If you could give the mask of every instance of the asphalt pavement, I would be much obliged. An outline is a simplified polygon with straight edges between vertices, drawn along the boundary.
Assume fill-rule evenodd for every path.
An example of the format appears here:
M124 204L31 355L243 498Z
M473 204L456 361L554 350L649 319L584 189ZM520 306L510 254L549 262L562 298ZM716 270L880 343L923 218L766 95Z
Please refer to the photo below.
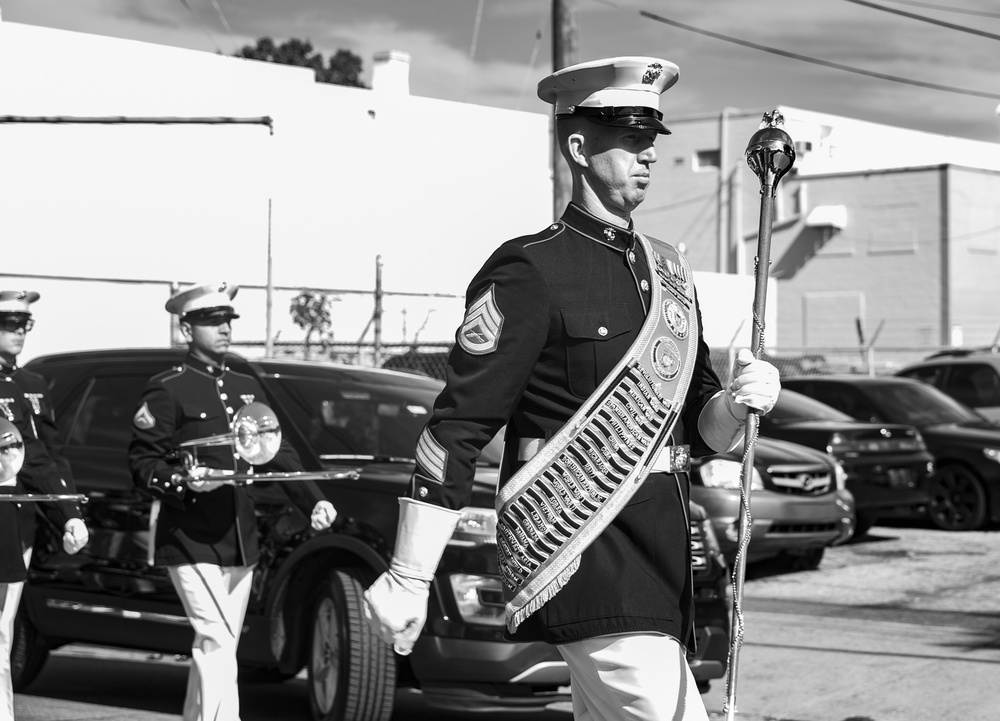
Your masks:
M1000 721L1000 531L948 533L925 528L878 526L859 542L831 549L817 571L788 573L765 563L749 567L744 599L745 634L738 665L735 721ZM57 651L29 692L15 697L16 721L178 721L187 666L173 659L75 646ZM280 684L242 688L245 721L310 718L302 678ZM465 718L481 721L564 721L570 714L549 712L545 714L447 714L449 721ZM444 716L423 711L418 701L401 695L392 721L441 720ZM719 679L704 696L712 721L725 720L726 679Z

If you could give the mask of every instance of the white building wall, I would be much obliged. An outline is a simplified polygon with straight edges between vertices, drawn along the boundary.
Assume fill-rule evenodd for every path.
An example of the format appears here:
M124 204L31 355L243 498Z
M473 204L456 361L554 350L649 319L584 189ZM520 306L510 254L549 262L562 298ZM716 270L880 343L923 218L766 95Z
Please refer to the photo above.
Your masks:
M38 321L21 360L56 350L169 343L168 317L161 307L171 281L186 283L221 278L247 285L265 285L270 244L274 286L374 290L377 257L381 255L386 299L382 338L387 342L410 340L422 323L421 341L450 340L462 315L461 299L392 296L393 291L461 296L470 277L497 245L509 238L539 230L552 220L547 109L524 113L409 96L401 65L388 68L389 87L364 89L317 84L308 70L132 41L0 22L0 116L243 118L246 123L213 125L0 123L0 237L13 245L0 272L0 286L35 288L44 294L35 309ZM336 340L358 340L372 314L370 298L349 294L333 306ZM237 342L264 339L265 293L247 292L237 297L242 317L235 330ZM286 341L304 336L288 319L287 293L274 299L273 326ZM142 285L39 279L31 276L147 280ZM273 120L273 129L251 121L266 116ZM405 53L389 56L405 63Z

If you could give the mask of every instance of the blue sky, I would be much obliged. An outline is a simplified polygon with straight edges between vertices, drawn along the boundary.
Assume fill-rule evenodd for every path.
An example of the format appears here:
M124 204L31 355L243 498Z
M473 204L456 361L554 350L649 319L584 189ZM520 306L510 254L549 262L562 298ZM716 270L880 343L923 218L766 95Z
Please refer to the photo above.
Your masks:
M724 107L766 109L781 104L979 140L1000 141L1000 40L929 24L846 0L577 0L579 60L616 55L656 55L681 66L680 82L664 97L666 115L719 112ZM411 55L411 92L416 95L546 113L534 93L535 83L551 70L550 0L0 0L2 20L227 53L266 35L279 41L294 37L310 40L324 56L345 48L363 57L367 78L374 52L399 49ZM993 0L938 0L925 2L877 0L879 5L1000 36L999 5ZM770 54L642 17L640 10L714 33L852 68L994 95L977 97L883 80Z

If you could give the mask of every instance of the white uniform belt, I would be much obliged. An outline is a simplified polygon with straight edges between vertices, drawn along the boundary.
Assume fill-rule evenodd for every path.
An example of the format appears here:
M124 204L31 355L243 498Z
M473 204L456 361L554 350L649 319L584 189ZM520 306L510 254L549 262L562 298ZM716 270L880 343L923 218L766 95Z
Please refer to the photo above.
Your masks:
M674 473L690 471L690 445L671 445L663 446L651 465L650 472L659 472ZM520 438L518 442L518 461L526 462L539 452L546 442L544 438Z

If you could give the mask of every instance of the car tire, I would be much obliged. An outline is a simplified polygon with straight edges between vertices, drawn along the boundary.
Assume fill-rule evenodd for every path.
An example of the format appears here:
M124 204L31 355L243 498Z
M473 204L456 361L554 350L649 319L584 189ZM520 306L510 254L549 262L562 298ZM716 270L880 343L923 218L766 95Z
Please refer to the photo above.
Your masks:
M965 466L953 463L940 466L932 477L930 483L930 501L927 508L928 518L934 525L943 530L954 531L967 531L979 529L985 524L987 515L987 494L981 478L973 471Z
M858 539L862 537L870 530L877 520L877 517L870 514L862 512L857 514L855 527L851 539Z
M349 569L335 569L330 572L320 585L313 607L308 665L308 688L313 717L319 721L388 721L392 712L395 691L396 667L392 649L377 636L365 619L363 609L363 572Z
M20 692L27 688L40 673L49 655L49 648L47 643L28 618L23 608L16 614L14 624L12 642L10 650L10 661L12 686L15 692Z
M783 564L787 570L795 572L802 571L809 571L818 569L825 554L825 547L814 547L805 549L784 552L782 558Z

